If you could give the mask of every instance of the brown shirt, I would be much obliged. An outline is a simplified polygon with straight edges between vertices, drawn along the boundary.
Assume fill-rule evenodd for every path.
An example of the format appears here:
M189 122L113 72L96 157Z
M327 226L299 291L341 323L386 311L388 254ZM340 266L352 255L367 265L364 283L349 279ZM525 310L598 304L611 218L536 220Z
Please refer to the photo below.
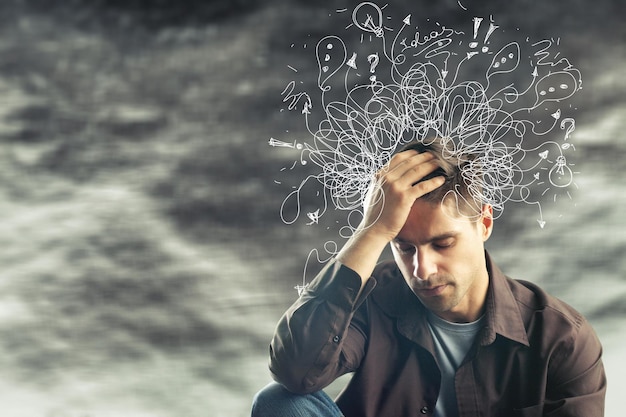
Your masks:
M394 262L380 264L357 300L361 279L355 272L335 261L326 266L281 319L270 347L270 369L275 379L295 393L310 393L324 388L342 374L353 372L352 379L336 400L345 417L396 417L432 415L439 394L440 374L424 307L408 287ZM532 283L514 280L505 276L486 255L490 278L490 286L486 302L485 327L479 332L473 347L456 373L456 390L459 416L571 416L590 417L603 416L606 379L601 359L602 349L598 339L588 322L570 306L549 295Z

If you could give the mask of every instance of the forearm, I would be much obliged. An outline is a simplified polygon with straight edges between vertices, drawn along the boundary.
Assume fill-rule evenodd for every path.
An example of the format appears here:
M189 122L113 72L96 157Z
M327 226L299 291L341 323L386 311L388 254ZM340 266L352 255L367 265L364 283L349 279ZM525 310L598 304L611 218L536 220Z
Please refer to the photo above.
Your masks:
M348 241L335 258L344 265L356 272L361 278L362 283L361 288L364 287L371 276L385 247L389 241L385 238L372 231L362 230L358 230Z
M361 280L355 272L335 262L328 265L309 285L305 292L287 311L278 324L270 349L270 369L275 379L293 392L304 393L316 391L325 387L341 375L355 369L358 365L364 352L365 338L363 315L355 313L362 300L357 295L360 289Z

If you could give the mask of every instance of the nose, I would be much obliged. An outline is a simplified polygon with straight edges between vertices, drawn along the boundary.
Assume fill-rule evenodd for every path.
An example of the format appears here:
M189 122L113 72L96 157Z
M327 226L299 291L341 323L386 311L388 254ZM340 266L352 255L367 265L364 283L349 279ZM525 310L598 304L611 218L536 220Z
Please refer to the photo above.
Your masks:
M431 275L436 274L437 270L437 266L434 254L428 252L424 250L417 250L414 256L413 264L413 273L415 277L421 280L427 280Z

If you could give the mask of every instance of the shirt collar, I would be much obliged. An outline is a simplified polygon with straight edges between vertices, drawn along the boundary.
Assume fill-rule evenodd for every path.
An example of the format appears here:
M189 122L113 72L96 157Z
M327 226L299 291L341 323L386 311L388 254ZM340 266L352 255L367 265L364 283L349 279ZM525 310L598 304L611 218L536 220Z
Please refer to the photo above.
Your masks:
M372 295L374 300L386 314L397 318L398 328L408 338L421 344L425 343L424 337L428 333L427 329L426 310L406 284L401 273L395 264L391 262L392 267L388 264L381 266L375 274L377 286ZM485 318L485 328L479 335L479 344L486 345L493 343L498 335L529 347L528 338L518 304L512 292L507 278L492 260L489 254L485 252L486 261L490 279L490 283L486 301ZM430 345L429 338L426 338L426 344Z
M486 309L487 327L480 340L481 345L485 345L493 343L497 334L524 345L529 346L528 338L520 311L518 303L513 294L507 278L493 261L487 252L485 252L486 261L490 279L490 283L486 303Z

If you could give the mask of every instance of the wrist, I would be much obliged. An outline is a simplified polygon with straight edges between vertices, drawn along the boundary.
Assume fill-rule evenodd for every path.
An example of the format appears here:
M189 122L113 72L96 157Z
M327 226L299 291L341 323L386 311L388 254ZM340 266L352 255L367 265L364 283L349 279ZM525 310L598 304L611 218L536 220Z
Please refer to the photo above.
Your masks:
M351 239L357 242L361 245L365 245L368 247L379 249L381 252L393 239L395 237L390 235L392 234L382 232L374 227L367 228L358 228L354 233Z
M389 241L385 236L370 230L357 230L338 254L336 259L343 264L358 273L361 277L364 284L371 275L381 255Z

